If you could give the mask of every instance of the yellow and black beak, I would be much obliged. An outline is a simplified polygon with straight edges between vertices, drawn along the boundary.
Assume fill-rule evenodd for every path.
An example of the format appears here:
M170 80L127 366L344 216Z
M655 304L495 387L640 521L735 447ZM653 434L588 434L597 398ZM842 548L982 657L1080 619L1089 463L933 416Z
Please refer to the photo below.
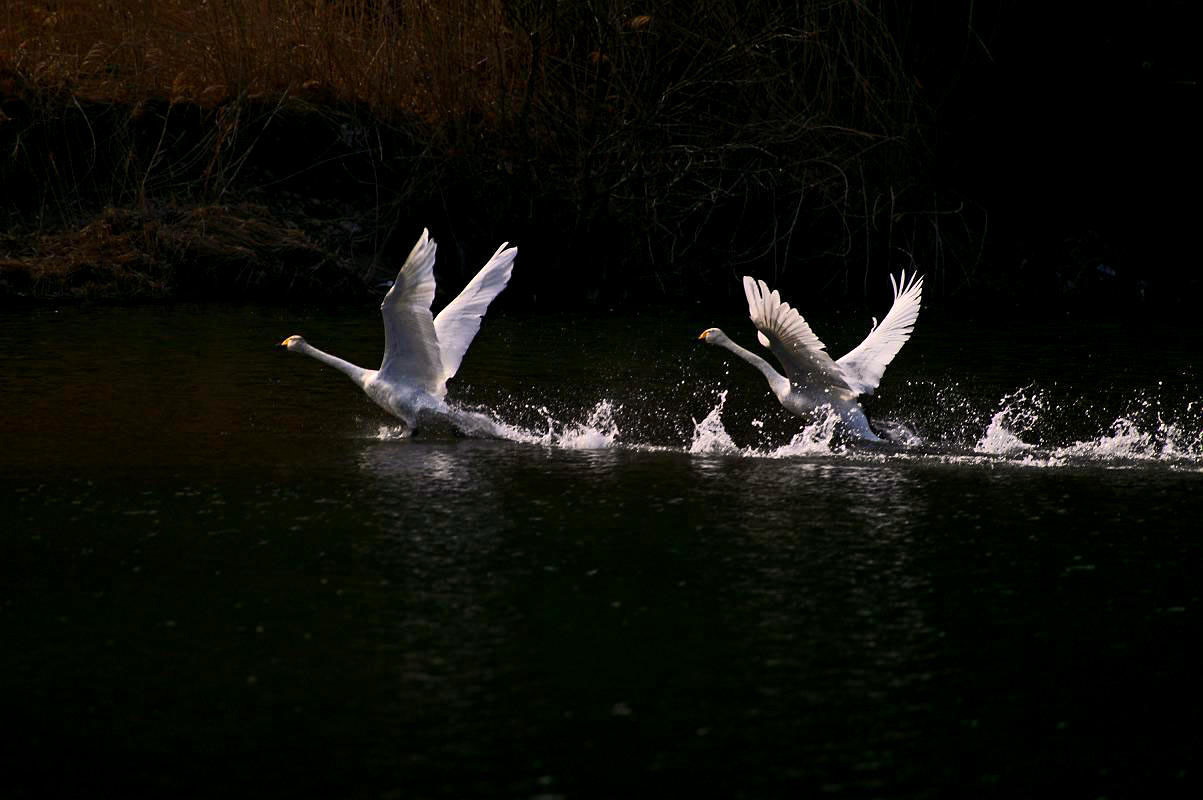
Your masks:
M705 341L710 331L705 330L696 338L700 341Z

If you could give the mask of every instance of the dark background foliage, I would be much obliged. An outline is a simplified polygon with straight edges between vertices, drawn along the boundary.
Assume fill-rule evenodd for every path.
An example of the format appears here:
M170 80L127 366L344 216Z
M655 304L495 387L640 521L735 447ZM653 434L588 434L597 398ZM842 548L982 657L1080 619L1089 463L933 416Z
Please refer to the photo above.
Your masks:
M1196 68L1188 57L1195 13L1187 2L1137 4L1124 8L1000 0L964 3L798 2L504 2L469 9L452 3L254 3L226 0L201 17L188 3L163 3L160 19L111 26L68 2L8 14L0 34L0 179L4 184L0 270L10 294L172 296L181 292L269 296L280 286L305 295L353 292L388 277L423 224L442 239L441 270L464 275L503 238L521 244L523 264L507 301L630 304L687 298L726 301L738 292L737 276L752 272L788 292L834 295L880 294L887 272L917 268L929 275L929 300L951 308L1090 309L1106 313L1177 306L1199 286L1189 241L1197 209ZM164 49L162 31L189 32L194 49ZM119 246L103 240L119 217ZM121 280L115 264L147 280Z

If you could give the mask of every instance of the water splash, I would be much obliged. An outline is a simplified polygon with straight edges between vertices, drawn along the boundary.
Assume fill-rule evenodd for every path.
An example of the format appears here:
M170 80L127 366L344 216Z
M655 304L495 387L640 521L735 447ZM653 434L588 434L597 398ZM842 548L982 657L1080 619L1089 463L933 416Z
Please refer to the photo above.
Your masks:
M889 424L910 434L887 437L898 449L887 452L842 444L838 416L831 412L805 425L787 444L768 448L737 447L722 424L723 395L718 406L700 423L695 423L695 433L688 452L713 452L756 457L836 456L855 459L876 459L884 457L931 458L952 463L969 463L988 458L1027 467L1057 467L1090 462L1122 467L1137 462L1157 462L1183 468L1203 463L1203 423L1197 410L1197 400L1186 403L1183 412L1168 412L1176 403L1162 399L1160 392L1139 395L1126 401L1119 416L1107 412L1103 391L1086 397L1054 396L1055 385L1050 389L1028 386L1003 395L993 412L975 410L973 402L950 389L937 391L935 396L958 400L956 417L937 436L934 451L904 423L895 421ZM1098 430L1105 419L1115 420L1102 433L1090 435L1090 428Z
M522 443L566 449L608 449L616 446L621 433L614 415L621 407L616 407L609 399L603 399L592 408L583 421L564 423L555 418L547 408L542 406L533 409L541 417L544 430L540 431L529 427L497 421L492 433L495 437Z
M1135 421L1121 417L1115 421L1110 432L1091 440L1081 441L1054 450L1054 456L1061 458L1072 458L1097 461L1106 460L1199 461L1203 456L1203 444L1200 433L1196 432L1193 437L1185 433L1177 424L1161 422L1153 429L1144 429Z
M721 415L727 399L728 392L724 390L720 393L717 405L700 421L693 420L694 426L692 439L687 451L692 454L733 454L738 453L739 449L725 429L722 422Z
M464 436L471 438L505 438L504 434L508 426L486 409L474 409L461 407L448 403L445 409L437 411L423 412L418 427L420 431L428 432L433 429L441 433ZM374 438L381 441L405 440L413 437L414 431L403 424L379 425Z
M1037 463L1053 466L1082 461L1121 463L1127 461L1195 462L1203 460L1203 428L1191 402L1186 405L1184 419L1167 418L1160 398L1142 394L1127 403L1127 407L1110 425L1106 432L1092 436L1071 436L1058 441L1050 423L1057 418L1072 420L1080 425L1097 414L1091 405L1074 401L1053 402L1045 392L1026 388L1004 396L976 448L977 452L1016 458L1023 464Z
M976 450L983 453L997 455L1015 455L1035 449L1035 445L1026 443L1007 427L1006 411L999 411L993 416L987 429L976 445Z
M1030 433L1040 421L1048 406L1045 396L1040 392L1025 388L1004 396L999 403L1000 409L992 415L989 425L975 447L978 452L994 455L1012 456L1023 454L1035 449L1036 445L1024 441L1020 436Z
M380 425L374 437L381 441L397 441L411 438L413 433L407 426L401 425Z
M467 408L448 403L445 410L425 418L419 428L424 432L434 430L474 438L491 438L564 449L604 449L614 447L621 434L615 418L616 406L609 400L602 400L595 405L583 421L564 423L555 418L546 407L528 408L534 410L541 419L542 430L504 421L496 412L485 406ZM380 425L373 438L382 441L397 441L412 438L413 432L403 425Z
M1163 457L1170 458L1179 458L1196 462L1203 461L1203 426L1192 431L1177 423L1162 423L1166 436L1166 440L1162 450Z
M816 421L806 426L798 433L794 435L790 442L768 453L768 457L779 458L807 455L821 455L842 452L846 449L836 444L836 436L842 418L829 405L820 410L821 417Z
M829 407L821 410L818 420L805 426L786 444L773 448L763 449L750 446L741 448L734 441L722 422L722 413L727 400L727 390L719 394L718 404L700 421L694 420L694 432L686 452L693 454L741 455L746 457L783 458L806 455L830 455L841 450L835 442L840 421L839 415ZM763 421L756 419L751 422L752 427L759 429L764 427Z
M862 447L841 433L839 416L830 410L805 420L730 414L728 391L718 391L715 404L704 416L680 427L672 412L679 404L660 405L655 394L626 406L605 398L572 414L510 399L490 407L451 408L442 424L450 423L456 435L483 436L550 448L580 450L624 449L673 451L687 454L778 459L801 457L836 457L856 460L892 458L931 459L947 463L1007 463L1028 467L1056 467L1083 463L1122 467L1157 461L1178 469L1203 464L1203 425L1195 401L1181 405L1158 390L1122 400L1103 389L1081 397L1067 394L1055 384L1045 387L1028 386L1005 394L990 408L955 384L943 387L922 384L911 399L912 408L894 407L889 412L898 419L878 421L894 431L885 446ZM410 434L403 426L380 426L376 439L403 440ZM922 427L922 439L910 425ZM738 443L742 435L753 443Z
M558 435L549 429L549 438L540 443L567 449L600 449L613 447L621 434L614 418L615 406L608 400L601 400L591 411L585 422L569 424Z

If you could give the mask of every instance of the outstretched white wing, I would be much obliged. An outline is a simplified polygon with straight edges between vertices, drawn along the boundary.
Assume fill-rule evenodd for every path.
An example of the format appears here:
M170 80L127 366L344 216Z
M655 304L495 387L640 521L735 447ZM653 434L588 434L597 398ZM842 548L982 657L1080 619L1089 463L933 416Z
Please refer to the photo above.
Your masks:
M425 228L399 272L395 282L383 299L381 309L385 331L385 353L380 369L381 376L395 383L411 384L439 397L445 394L444 370L430 306L435 294L435 281L433 273L436 251L436 245Z
M507 247L508 243L503 243L489 260L456 298L443 308L433 322L440 352L444 380L449 379L456 374L468 347L479 330L482 318L493 299L506 287L511 275L517 248Z
M751 319L758 331L758 340L770 349L781 364L792 383L806 389L834 387L848 389L848 384L842 371L825 350L825 346L818 338L797 310L781 300L778 291L770 291L765 283L745 276L743 282Z
M923 280L917 273L912 275L909 283L904 269L900 281L890 276L894 291L894 299L892 307L879 325L875 319L873 328L863 342L836 362L843 370L853 390L861 394L872 394L879 384L885 369L910 337L920 309Z

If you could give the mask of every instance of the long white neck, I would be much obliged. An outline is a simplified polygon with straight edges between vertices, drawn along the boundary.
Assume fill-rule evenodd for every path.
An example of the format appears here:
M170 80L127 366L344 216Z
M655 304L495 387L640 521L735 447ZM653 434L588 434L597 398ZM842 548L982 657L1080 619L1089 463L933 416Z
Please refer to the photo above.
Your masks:
M789 393L790 387L789 380L778 372L764 359L739 345L729 338L725 336L719 339L716 343L732 352L750 364L764 375L775 395L782 397Z
M306 342L301 342L294 349L312 357L342 372L358 385L362 386L369 371L348 362L340 358L320 350L310 345Z

